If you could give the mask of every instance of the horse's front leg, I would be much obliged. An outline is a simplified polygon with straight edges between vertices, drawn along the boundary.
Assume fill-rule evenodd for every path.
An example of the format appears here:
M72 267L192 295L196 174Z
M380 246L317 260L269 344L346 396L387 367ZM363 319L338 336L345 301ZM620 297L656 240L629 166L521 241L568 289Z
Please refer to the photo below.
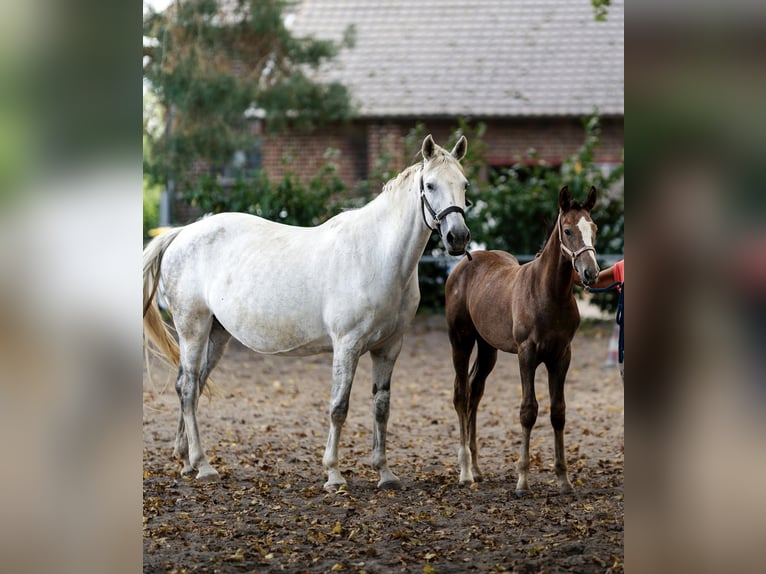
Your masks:
M518 353L521 383L522 383L522 401L520 409L520 419L522 427L522 441L520 457L517 466L519 476L516 488L516 495L522 496L529 491L528 476L530 464L529 448L531 431L536 421L538 413L538 405L535 394L534 379L537 363L535 354L530 348L520 348Z
M564 439L564 433L566 414L566 409L564 391L566 375L571 361L571 350L569 346L557 363L547 363L549 391L551 404L550 420L554 431L555 447L555 462L554 466L559 485L560 493L570 493L574 490L568 477Z
M453 392L453 403L458 419L460 440L458 452L458 459L460 471L459 484L468 485L474 483L474 476L472 468L472 454L470 446L469 419L469 401L470 391L468 375L469 360L475 339L472 333L468 334L463 333L457 328L450 326L449 336L452 348L453 365L455 373Z
M346 483L338 468L338 449L341 432L348 413L349 401L353 380L359 357L359 351L352 346L336 345L333 356L333 376L331 396L329 408L330 420L330 428L326 447L323 459L323 465L329 477L323 488L330 492L335 492Z
M401 489L401 480L388 468L386 456L386 447L387 427L390 405L390 389L392 372L402 346L402 339L401 337L384 350L371 351L372 365L373 397L373 410L374 420L372 462L373 466L380 473L380 480L377 488L386 489Z

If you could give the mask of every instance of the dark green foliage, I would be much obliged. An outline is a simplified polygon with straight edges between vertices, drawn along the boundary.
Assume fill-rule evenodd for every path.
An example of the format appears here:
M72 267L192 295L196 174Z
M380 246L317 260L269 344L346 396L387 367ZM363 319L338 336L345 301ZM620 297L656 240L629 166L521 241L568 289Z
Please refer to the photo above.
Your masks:
M285 224L303 226L314 226L320 224L339 212L345 204L339 198L345 188L334 166L328 163L313 177L306 184L288 172L281 181L272 182L263 171L257 171L254 177L246 179L241 178L226 184L213 177L204 177L185 195L186 199L205 213L234 212L248 213Z
M606 20L608 15L608 9L611 4L611 0L591 0L594 12L594 20L598 22L602 22Z
M541 160L534 154L528 155L509 168L490 171L488 182L474 199L476 205L469 213L469 225L474 239L492 249L501 249L517 255L538 253L549 234L557 215L559 190L566 185L575 199L584 200L591 186L595 186L599 193L599 199L591 215L599 228L596 244L597 251L603 253L623 253L624 220L623 179L624 165L610 166L609 171L594 163L594 150L598 143L599 125L596 116L584 120L585 139L578 152L566 158L560 166L553 166Z

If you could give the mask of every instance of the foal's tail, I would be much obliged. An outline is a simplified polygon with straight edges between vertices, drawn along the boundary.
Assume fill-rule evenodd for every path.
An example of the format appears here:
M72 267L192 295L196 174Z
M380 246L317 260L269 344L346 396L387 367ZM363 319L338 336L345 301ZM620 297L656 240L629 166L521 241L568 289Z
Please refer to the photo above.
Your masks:
M143 251L143 310L144 344L155 354L169 361L174 367L178 367L180 360L179 346L162 317L156 295L159 283L161 262L166 249L183 228L179 227L166 231L152 240ZM151 342L151 347L146 343Z

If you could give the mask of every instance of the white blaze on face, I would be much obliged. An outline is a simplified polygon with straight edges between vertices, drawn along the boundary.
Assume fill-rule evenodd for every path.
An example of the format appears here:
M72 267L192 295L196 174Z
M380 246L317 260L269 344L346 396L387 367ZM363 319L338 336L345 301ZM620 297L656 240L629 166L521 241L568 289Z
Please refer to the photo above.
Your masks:
M585 246L594 247L593 242L593 228L592 223L588 221L585 217L581 217L577 224L578 229L580 230L582 239L585 245ZM596 260L595 255L593 251L587 251L588 255L593 259L594 264L596 264Z

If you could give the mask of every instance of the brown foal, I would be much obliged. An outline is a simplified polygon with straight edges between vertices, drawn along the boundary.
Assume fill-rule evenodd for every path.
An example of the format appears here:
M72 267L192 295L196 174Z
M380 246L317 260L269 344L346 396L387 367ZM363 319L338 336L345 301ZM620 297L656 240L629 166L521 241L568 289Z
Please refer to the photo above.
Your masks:
M565 410L564 385L571 358L571 342L581 319L573 293L574 268L584 285L591 285L596 281L599 271L594 246L596 227L589 215L596 202L596 189L592 187L584 204L572 200L566 186L559 193L559 214L556 224L539 257L521 266L513 255L500 251L473 251L472 260L464 259L454 268L446 283L446 314L455 370L454 405L459 419L460 435L459 461L461 485L483 479L478 464L476 420L478 406L483 394L486 380L496 363L497 349L518 355L523 396L519 413L523 432L516 493L521 495L528 491L529 450L530 434L538 416L538 404L535 396L534 381L536 368L542 363L546 365L551 406L551 421L555 435L555 469L561 493L572 492L572 487L567 474L564 445ZM474 345L477 345L477 356L469 371L469 361Z

